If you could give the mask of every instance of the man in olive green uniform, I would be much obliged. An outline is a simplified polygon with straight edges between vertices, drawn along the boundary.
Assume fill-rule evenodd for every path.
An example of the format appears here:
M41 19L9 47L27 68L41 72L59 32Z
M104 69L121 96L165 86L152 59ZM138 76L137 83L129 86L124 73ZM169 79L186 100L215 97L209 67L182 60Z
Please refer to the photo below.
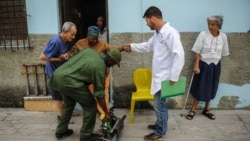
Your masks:
M119 50L115 48L112 48L108 51L102 54L90 48L87 48L80 51L73 56L65 63L56 70L53 75L50 81L51 87L58 91L62 93L64 102L62 114L57 127L55 134L56 138L60 138L74 134L72 129L68 129L68 125L73 111L77 101L80 104L83 110L83 120L82 127L80 133L80 141L91 141L95 138L92 132L93 132L95 125L97 107L96 109L96 100L105 111L105 118L107 119L111 118L107 108L104 97L104 86L106 75L106 68L112 66L116 64L119 66L119 62L121 61L121 54ZM89 84L94 84L94 94L91 94L88 88Z

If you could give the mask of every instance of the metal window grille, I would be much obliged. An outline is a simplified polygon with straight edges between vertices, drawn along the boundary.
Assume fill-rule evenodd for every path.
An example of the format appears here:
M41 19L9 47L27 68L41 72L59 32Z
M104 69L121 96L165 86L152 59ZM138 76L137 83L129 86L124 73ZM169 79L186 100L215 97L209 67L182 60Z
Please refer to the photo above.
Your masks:
M25 5L26 7L25 0L0 0L0 48L4 48L6 51L8 47L9 48L13 51L20 48L26 49L30 49L30 43L28 33L26 12Z

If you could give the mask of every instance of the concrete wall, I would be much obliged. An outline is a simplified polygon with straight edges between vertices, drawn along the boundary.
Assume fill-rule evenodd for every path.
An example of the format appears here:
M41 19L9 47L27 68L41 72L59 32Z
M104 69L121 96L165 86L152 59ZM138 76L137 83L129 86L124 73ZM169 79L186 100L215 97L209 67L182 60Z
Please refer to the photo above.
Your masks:
M219 90L216 99L211 102L213 107L222 109L235 108L249 108L250 103L249 99L250 89L250 75L248 71L250 70L250 41L250 33L228 33L228 38L230 50L230 56L223 58L222 63L222 72ZM51 35L37 35L31 34L30 38L33 49L29 50L24 50L21 48L12 53L8 48L6 51L1 48L0 53L0 107L23 107L23 98L26 94L26 77L22 74L23 70L23 64L34 64L45 63L39 61L38 57L42 51ZM132 79L132 75L134 70L141 67L151 68L151 64L152 54L124 53L123 51L122 56L121 68L115 66L113 70L115 97L115 107L124 107L128 108L130 105L131 92L135 90ZM192 33L190 32L181 33L182 40L186 55L186 60L182 75L187 77L189 82L190 79L193 61L193 55L191 51L192 46L199 32ZM111 35L111 45L120 45L125 43L145 41L152 36L152 33L147 33L143 34L137 33L117 33ZM170 108L178 108L182 107L185 96L179 96L169 100ZM29 79L30 85L29 92L34 95L34 82L33 76L31 73ZM146 103L137 104L137 106L142 107L148 106L147 102ZM43 80L38 78L39 87L43 84ZM39 89L39 94L43 95L41 86ZM188 102L189 106L192 99L190 95L190 97ZM41 71L38 75L39 78L42 76Z
M26 94L26 82L27 82L26 78L23 74L24 70L23 68L23 64L37 64L42 62L39 62L39 57L43 48L45 47L48 40L51 36L52 35L30 35L30 41L32 48L31 50L25 50L22 48L18 49L20 50L15 49L15 52L11 52L10 48L7 48L6 52L4 49L0 49L0 103L0 107L18 107L23 106L23 98ZM33 76L31 73L29 78L30 86L30 94L34 93L34 89ZM38 81L38 83L43 83L40 81ZM37 74L40 75L42 74Z
M216 108L222 109L239 108L249 108L250 104L249 96L250 92L250 76L249 72L250 66L250 55L249 57L250 49L250 33L228 33L228 39L230 50L230 56L226 57L222 59L222 72L221 76L219 89L216 97L211 103L211 107ZM114 73L115 97L116 105L119 107L128 107L130 100L131 92L135 90L132 79L133 71L137 68L143 67L147 68L151 68L152 53L147 54L137 53L123 53L121 67L114 67ZM191 49L199 32L193 33L186 32L188 33L181 33L182 40L185 51L185 65L181 76L186 76L188 81L187 88L189 83L192 71L193 63L193 53ZM115 34L112 34L111 40L111 44L123 44L133 42L138 42L145 41L151 37L152 33L141 34L137 33L119 33ZM171 108L178 108L182 107L186 95L169 99L169 104ZM193 103L191 94L188 101L188 106ZM142 103L142 106L147 106L147 104ZM204 106L204 103L200 103L200 106ZM137 106L141 106L139 103Z

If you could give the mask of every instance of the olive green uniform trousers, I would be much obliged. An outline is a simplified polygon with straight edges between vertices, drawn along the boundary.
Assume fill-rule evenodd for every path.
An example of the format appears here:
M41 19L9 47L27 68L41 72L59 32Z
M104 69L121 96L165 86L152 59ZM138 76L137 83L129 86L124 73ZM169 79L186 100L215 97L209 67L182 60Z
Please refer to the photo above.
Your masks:
M82 125L80 133L80 138L85 138L91 135L94 129L96 118L96 112L97 110L96 105L97 105L93 95L90 92L87 86L81 90L74 89L70 90L65 90L63 94L63 99L64 101L62 115L59 119L59 122L56 129L56 133L62 133L66 131L67 131L70 120L77 101L79 103L83 111L83 118Z

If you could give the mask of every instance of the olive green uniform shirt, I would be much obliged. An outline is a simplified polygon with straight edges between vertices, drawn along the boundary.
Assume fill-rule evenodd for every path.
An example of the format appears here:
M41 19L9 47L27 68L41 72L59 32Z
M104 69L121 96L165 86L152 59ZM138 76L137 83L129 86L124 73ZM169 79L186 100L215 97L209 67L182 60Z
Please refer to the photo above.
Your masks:
M89 91L88 87L89 83L94 85L94 96L97 98L103 98L104 96L104 86L106 74L106 65L103 58L100 53L92 49L88 48L87 48L78 52L73 56L66 62L58 68L57 68L52 77L50 80L50 83L51 87L57 90L62 93L66 93L75 92L82 94L86 93L86 91Z

